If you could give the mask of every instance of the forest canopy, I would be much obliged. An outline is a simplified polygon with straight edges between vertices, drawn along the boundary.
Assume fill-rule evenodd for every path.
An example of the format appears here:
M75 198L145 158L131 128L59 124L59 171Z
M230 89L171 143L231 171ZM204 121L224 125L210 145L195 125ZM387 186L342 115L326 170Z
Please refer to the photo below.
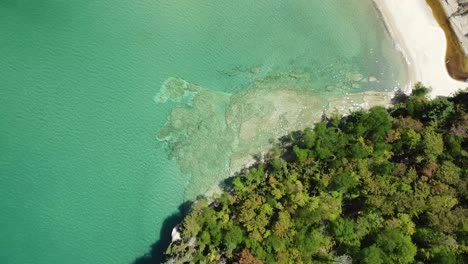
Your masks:
M266 160L228 180L221 194L197 200L179 227L182 239L171 244L166 252L168 263L368 263L468 263L468 92L460 92L450 98L440 97L431 100L426 97L428 89L418 84L410 96L401 94L392 108L374 107L367 111L356 111L344 117L335 114L311 128L289 134L267 155Z

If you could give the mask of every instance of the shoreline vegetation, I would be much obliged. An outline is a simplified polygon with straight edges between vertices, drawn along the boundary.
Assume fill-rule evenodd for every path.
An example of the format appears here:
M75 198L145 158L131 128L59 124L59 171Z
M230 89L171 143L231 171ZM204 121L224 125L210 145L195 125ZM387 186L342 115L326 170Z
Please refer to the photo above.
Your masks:
M468 259L468 90L458 92L452 97L438 97L432 100L427 97L429 90L418 83L410 96L400 93L394 98L394 106L387 109L378 106L366 111L355 111L344 117L333 115L305 130L290 133L282 138L277 146L269 152L265 159L222 183L223 192L212 197L201 197L192 204L190 211L176 228L181 239L174 239L166 251L167 263L336 263L457 263L466 263Z
M441 2L438 0L426 0L427 3L431 8L435 18L443 30L445 34L447 43L446 58L446 63L447 69L451 77L457 80L463 81L468 80L468 56L465 52L460 42L458 37L453 28L445 12Z
M272 145L272 140L293 131L304 129L307 124L321 120L322 115L337 112L344 115L351 110L366 109L377 105L386 106L390 104L393 92L371 91L341 94L343 92L331 92L342 88L338 86L330 88L330 92L322 93L304 89L293 80L273 78L267 78L252 85L244 91L236 94L222 93L208 90L179 78L172 78L167 81L160 94L156 98L156 102L173 101L182 103L171 113L164 127L157 133L157 139L168 144L172 156L177 162L183 172L190 176L190 186L185 193L185 199L191 200L204 193L218 191L217 183L252 163L254 156L268 151ZM351 81L347 83L350 87L378 83L377 78L354 73L350 75Z

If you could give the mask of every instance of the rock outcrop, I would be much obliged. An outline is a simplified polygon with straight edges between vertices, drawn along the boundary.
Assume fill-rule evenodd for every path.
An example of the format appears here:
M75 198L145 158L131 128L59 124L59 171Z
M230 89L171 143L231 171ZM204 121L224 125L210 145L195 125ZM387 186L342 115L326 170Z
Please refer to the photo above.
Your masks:
M444 10L451 23L452 27L457 35L461 43L465 53L468 57L468 0L441 0Z

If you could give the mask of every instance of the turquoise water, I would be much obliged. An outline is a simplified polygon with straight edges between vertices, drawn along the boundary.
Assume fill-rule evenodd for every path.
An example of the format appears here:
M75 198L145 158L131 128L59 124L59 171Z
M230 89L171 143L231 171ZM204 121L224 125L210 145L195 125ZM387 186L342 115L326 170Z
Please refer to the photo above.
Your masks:
M161 224L186 199L205 192L218 181L246 162L243 156L264 149L271 138L320 115L329 98L342 98L357 92L391 90L405 81L405 67L370 1L266 1L141 1L125 2L107 1L44 1L6 0L0 2L0 206L0 263L129 263L149 250L149 245L158 238ZM308 111L297 111L299 105Z

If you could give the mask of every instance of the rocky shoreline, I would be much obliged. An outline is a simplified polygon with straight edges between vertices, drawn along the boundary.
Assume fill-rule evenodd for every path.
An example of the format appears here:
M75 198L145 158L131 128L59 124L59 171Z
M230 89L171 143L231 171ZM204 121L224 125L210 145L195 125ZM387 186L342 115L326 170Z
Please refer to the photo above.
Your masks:
M459 40L466 56L468 56L468 0L441 0L443 8L446 14L448 19L451 23L451 25Z
M446 39L447 47L445 55L445 62L447 70L452 78L458 80L468 82L468 0L425 0L431 9L435 19L444 32Z

